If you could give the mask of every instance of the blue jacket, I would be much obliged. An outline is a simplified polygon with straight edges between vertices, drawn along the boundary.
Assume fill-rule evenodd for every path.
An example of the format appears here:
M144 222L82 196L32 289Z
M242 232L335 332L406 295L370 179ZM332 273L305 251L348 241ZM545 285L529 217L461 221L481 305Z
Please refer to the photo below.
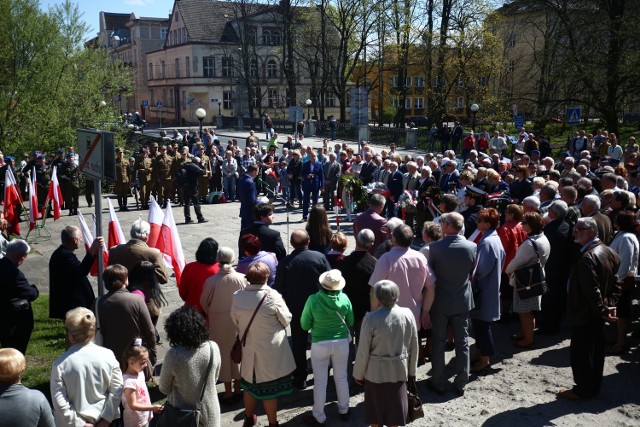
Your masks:
M391 174L388 179L387 185L391 194L395 199L396 203L403 191L403 175L400 171L396 170L396 172Z
M246 221L253 222L253 208L257 203L257 194L255 182L253 180L247 173L239 178L237 186L238 188L238 193L240 204L240 217Z
M317 161L312 164L311 161L305 161L302 166L302 170L300 176L303 181L303 189L306 191L316 191L319 189L324 188L324 177L323 166L321 162ZM308 174L314 174L313 178L308 178Z

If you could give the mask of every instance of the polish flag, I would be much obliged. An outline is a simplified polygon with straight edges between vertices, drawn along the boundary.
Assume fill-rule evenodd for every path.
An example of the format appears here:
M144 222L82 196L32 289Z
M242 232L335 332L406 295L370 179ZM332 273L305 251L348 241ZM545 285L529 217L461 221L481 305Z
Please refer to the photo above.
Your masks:
M62 195L61 190L57 176L57 166L54 166L52 172L52 181L48 191L47 200L46 198L45 207L50 199L52 201L53 209L54 221L59 219L61 215L61 207L63 203L63 199Z
M78 218L86 252L88 252L90 247L93 243L94 239L93 235L89 229L83 216L79 210L78 213ZM98 262L97 257L93 263L90 270L90 274L94 277L98 275ZM104 266L108 266L108 252L101 249L103 256Z
M108 234L107 247L110 248L126 242L122 229L112 204L111 199L107 199L109 211Z
M38 208L36 182L36 177L35 168L33 168L31 176L27 178L29 193L30 202L29 217L29 229L34 230L36 226L36 222L38 218Z
M18 207L22 203L22 199L18 185L11 169L8 166L5 177L4 198L4 216L8 223L8 231L13 234L20 235Z
M164 215L161 209L156 200L153 197L150 202L149 208L149 212L148 221L150 225L150 233L147 241L147 245L158 249L163 253L163 244L162 239L159 238L161 234L161 229L164 219Z
M185 260L181 243L171 208L170 202L168 201L162 225L161 238L163 242L163 249L160 250L165 254L165 259L169 258L171 262L170 263L174 271L177 286L179 286L182 272L185 266Z

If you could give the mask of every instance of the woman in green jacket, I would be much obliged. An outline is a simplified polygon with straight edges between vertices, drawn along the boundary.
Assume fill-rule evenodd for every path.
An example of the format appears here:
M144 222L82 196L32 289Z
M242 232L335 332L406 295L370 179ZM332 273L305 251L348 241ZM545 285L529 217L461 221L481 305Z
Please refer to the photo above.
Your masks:
M319 280L321 289L307 299L301 318L301 327L305 330L311 330L312 340L311 352L314 380L314 402L312 413L304 417L305 424L314 425L323 425L326 419L324 408L326 400L326 390L328 379L329 360L333 368L333 373L338 400L338 409L342 420L347 420L349 416L349 393L347 367L348 363L350 335L349 328L353 325L354 319L351 303L347 295L341 292L345 285L345 281L340 271L334 269L320 275Z

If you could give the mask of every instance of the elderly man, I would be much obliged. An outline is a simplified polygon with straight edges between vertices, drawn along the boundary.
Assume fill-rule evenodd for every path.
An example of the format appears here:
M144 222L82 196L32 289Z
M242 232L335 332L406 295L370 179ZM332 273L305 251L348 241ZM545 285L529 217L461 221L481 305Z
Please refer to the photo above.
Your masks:
M331 269L329 262L322 253L309 250L309 234L304 230L295 230L291 236L290 243L294 250L279 263L276 272L274 287L284 298L295 320L300 318L305 304L308 297L317 292L319 284L319 278L321 274ZM296 365L294 373L293 385L300 390L306 388L307 368L306 350L307 342L307 331L303 330L298 320L290 323L291 329L291 335L292 349Z
M432 367L432 377L427 385L438 394L443 394L445 390L445 350L447 338L447 326L451 324L455 340L456 368L457 373L454 382L457 395L462 397L469 375L470 366L468 338L469 313L474 306L470 278L476 264L477 246L459 234L464 225L464 218L457 212L443 214L440 218L443 238L429 246L430 250L429 263L435 277L436 287L427 287L425 298L425 307L422 313L422 326L426 328L431 326L433 342L431 357Z
M74 226L67 226L61 232L61 244L52 254L49 263L49 292L50 296L49 307L49 318L65 319L66 312L77 307L90 308L95 299L95 295L87 276L95 259L104 243L102 236L98 236L94 241L81 262L74 253L82 243L82 235L80 229Z
M378 281L387 279L392 281L400 287L400 294L397 305L411 309L417 324L420 324L421 316L425 309L427 300L423 298L423 289L432 287L434 283L434 277L428 265L425 257L419 252L410 248L414 235L412 229L407 225L403 224L393 230L391 239L392 245L391 250L380 257L368 283L372 288ZM372 311L377 308L371 291L371 299Z
M146 243L150 233L150 224L138 218L132 225L130 231L131 238L128 242L112 247L109 251L109 265L120 264L126 267L128 271L132 271L135 266L141 261L148 261L154 264L156 277L161 284L167 283L168 277L165 267L165 263L162 255L158 249L149 247Z
M302 220L306 221L308 217L309 205L311 200L314 206L318 203L318 199L319 191L324 191L324 175L322 163L317 161L315 152L311 149L308 154L309 160L303 163L301 172L303 196L303 216Z
M420 173L418 171L417 164L412 161L408 161L406 167L407 165L407 172L403 176L403 190L410 192L413 198L414 192L418 189L420 177ZM405 221L414 231L414 221L417 210L415 206L410 205L405 208L406 217Z
M599 239L604 243L608 245L611 241L613 233L613 229L611 221L607 216L600 212L601 202L598 196L592 195L586 195L583 200L580 209L583 217L592 217L595 221L597 225Z
M337 161L336 153L331 152L329 155L329 161L323 165L324 183L323 203L326 211L330 211L333 206L333 202L334 194L336 191L340 177L341 171L341 165Z
M581 247L579 257L571 272L568 283L568 318L571 329L570 357L575 386L571 389L558 392L559 397L575 400L588 399L597 396L601 387L604 363L604 321L616 321L616 304L620 289L615 275L621 262L619 256L599 240L597 225L593 218L580 218L573 232L575 240Z
M36 286L29 283L24 275L18 268L24 261L30 251L30 247L25 240L14 239L7 244L5 256L0 261L0 276L2 280L2 286L0 286L0 327L0 345L5 348L12 347L25 354L34 325L34 319L31 302L38 298L39 292Z
M387 221L381 214L384 209L386 202L385 197L379 194L373 194L369 201L369 209L366 211L358 214L353 224L354 234L357 236L360 231L366 229L372 230L375 236L375 242L369 249L369 253L373 255L380 244L388 238L388 231L386 228Z

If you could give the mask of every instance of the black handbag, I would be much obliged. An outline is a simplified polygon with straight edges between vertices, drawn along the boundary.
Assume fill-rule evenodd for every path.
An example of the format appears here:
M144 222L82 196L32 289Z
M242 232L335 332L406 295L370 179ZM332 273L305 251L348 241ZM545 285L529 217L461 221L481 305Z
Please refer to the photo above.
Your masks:
M533 239L530 239L538 259L536 263L520 268L514 271L516 290L520 299L522 300L542 295L547 291L544 271L540 261L540 257L537 245Z
M420 418L424 418L424 412L421 400L419 396L418 397L417 385L415 381L415 377L410 376L408 379L407 384L408 411L407 416L407 422L412 422Z
M198 427L201 415L201 407L210 373L212 369L214 353L211 343L209 343L210 353L210 358L199 401L194 408L179 408L174 406L169 403L165 403L164 408L158 419L156 426L161 427Z

